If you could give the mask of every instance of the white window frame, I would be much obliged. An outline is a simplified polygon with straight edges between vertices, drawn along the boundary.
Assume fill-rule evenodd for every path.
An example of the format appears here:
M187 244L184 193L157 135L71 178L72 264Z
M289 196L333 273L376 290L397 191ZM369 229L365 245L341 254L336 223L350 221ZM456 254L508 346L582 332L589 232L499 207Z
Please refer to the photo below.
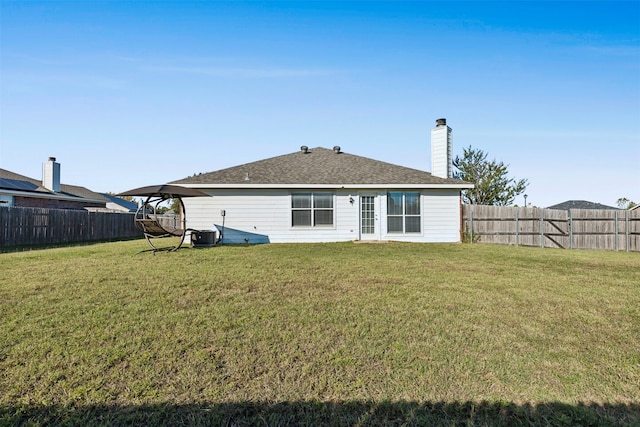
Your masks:
M290 223L291 228L299 229L304 228L335 228L335 194L328 192L314 192L310 191L308 192L295 192L291 193L290 198L291 199L290 210L291 214ZM294 212L304 212L308 211L310 218L310 224L298 225L294 224ZM331 219L331 224L316 224L316 213L323 211L331 211L330 217ZM294 207L295 196L309 196L309 206L299 207ZM329 196L329 200L332 202L330 207L321 206L317 208L316 204L316 196Z
M414 235L422 233L422 215L421 196L420 192L412 191L389 191L387 194L387 234L405 234ZM402 213L390 213L390 201L392 198L391 194L401 194L401 199ZM415 195L417 199L417 213L407 213L407 194ZM418 218L419 226L417 231L407 231L407 219L411 218ZM402 230L390 230L391 223L390 218L401 218L402 226Z

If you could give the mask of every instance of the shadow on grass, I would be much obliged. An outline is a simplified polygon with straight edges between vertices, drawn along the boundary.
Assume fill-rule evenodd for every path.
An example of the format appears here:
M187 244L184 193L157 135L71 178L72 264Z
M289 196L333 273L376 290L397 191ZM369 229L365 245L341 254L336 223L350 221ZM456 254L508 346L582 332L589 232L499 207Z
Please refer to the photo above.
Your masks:
M98 425L245 426L412 426L539 426L631 426L640 425L640 404L597 404L593 403L573 405L557 402L519 405L506 402L428 402L424 403L408 402L333 402L305 401L300 402L266 403L252 402L201 404L175 404L165 403L153 405L29 406L0 406L0 425L16 426L29 425Z
M45 244L20 245L14 246L4 246L0 243L0 254L3 253L26 252L31 251L52 249L74 247L91 246L106 243L120 242L138 240L145 241L143 235L139 235L141 236L126 237L110 239L97 240L73 242L65 242Z

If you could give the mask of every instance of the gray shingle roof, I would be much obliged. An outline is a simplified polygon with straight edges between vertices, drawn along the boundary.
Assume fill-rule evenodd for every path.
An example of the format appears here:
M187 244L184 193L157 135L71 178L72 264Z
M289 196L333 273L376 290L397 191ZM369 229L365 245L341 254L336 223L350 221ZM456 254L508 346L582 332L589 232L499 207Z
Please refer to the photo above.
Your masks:
M55 195L56 193L49 190L42 186L42 182L10 171L5 169L0 169L0 189L13 190L31 192L38 194L44 194ZM100 194L92 191L84 187L72 185L60 184L60 194L67 196L106 202L108 200Z
M619 208L605 205L598 203L582 200L570 200L551 206L547 207L547 209L565 210L576 209L587 209L610 210L619 210Z
M248 186L255 185L323 185L344 185L348 184L381 185L460 185L466 183L460 180L439 178L425 171L400 166L368 158L342 152L337 153L333 150L317 147L304 152L300 151L203 174L196 175L171 182L173 184L243 184Z
M116 196L111 195L107 193L100 193L101 197L102 196L111 202L123 207L127 209L132 212L136 212L139 205L135 202L129 201Z

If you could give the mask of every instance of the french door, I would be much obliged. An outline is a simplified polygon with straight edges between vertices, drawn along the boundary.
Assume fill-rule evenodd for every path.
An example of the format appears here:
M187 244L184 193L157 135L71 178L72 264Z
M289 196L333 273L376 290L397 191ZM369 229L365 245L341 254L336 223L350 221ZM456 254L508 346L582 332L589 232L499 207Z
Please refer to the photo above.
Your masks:
M378 196L374 194L362 194L360 197L360 240L380 240L379 228L379 205Z

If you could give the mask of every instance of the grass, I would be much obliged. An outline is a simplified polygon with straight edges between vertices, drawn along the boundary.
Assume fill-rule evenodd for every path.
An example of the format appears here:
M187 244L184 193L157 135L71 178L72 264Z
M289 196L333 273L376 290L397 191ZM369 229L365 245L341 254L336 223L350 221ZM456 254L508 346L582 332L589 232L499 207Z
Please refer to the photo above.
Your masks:
M155 254L133 254L146 246L144 241L132 241L0 254L0 424L43 425L47 424L264 425L640 425L640 256L635 253L579 251L464 244L320 244L229 246Z

